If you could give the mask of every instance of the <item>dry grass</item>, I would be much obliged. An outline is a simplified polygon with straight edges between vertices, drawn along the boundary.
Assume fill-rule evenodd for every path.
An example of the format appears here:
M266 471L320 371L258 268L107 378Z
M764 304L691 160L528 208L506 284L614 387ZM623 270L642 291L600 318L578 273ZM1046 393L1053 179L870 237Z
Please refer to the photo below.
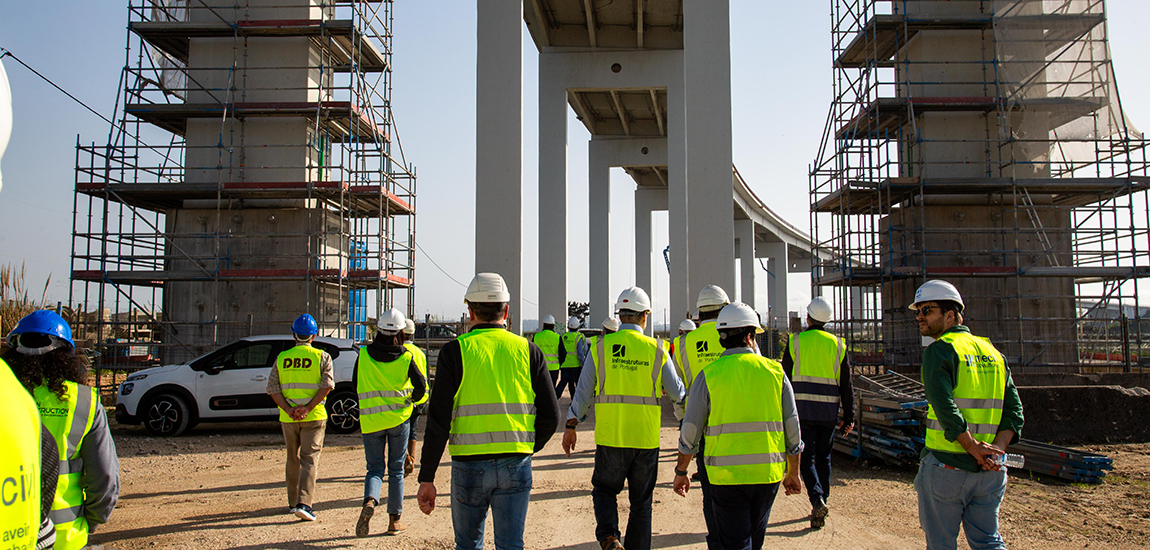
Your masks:
M26 281L25 267L22 262L18 268L12 264L0 265L0 335L4 335L13 329L19 320L26 315L39 309L44 309L48 305L46 295L51 279L50 275L45 283L40 296L38 300L34 300L29 293Z

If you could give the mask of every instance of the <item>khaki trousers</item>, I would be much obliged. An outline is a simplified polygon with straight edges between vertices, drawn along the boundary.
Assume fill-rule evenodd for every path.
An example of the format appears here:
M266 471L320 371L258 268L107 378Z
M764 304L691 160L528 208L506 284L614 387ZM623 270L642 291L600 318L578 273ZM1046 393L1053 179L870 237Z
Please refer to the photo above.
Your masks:
M323 447L326 419L304 422L281 422L287 453L285 472L289 507L304 504L311 506L317 478L319 457Z

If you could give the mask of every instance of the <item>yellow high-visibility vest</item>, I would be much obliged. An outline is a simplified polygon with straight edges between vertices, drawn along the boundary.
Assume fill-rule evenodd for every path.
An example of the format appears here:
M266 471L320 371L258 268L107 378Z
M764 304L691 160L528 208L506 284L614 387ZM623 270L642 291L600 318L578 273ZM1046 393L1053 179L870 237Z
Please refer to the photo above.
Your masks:
M578 360L578 347L580 342L585 340L584 335L576 331L570 331L560 336L566 353L563 363L559 366L562 368L578 368L582 366Z
M54 548L61 550L79 549L87 545L89 526L84 514L84 490L81 484L83 462L80 456L81 444L91 428L100 402L95 388L64 380L66 390L63 399L43 385L35 387L33 395L39 409L41 420L55 438L60 459L58 480L50 518L56 526L56 542Z
M532 386L529 343L526 339L500 328L475 329L459 337L462 365L462 378L454 399L452 418L450 426L449 451L452 456L509 453L534 453L536 407L534 390Z
M843 340L827 332L820 330L809 330L790 336L789 351L793 364L791 381L795 383L802 382L833 387L833 395L797 392L795 394L796 401L809 401L823 403L839 403L838 393L841 363L845 353L845 344Z
M680 375L688 394L693 381L710 363L719 358L725 349L720 345L716 322L708 321L686 334L678 337L674 352L674 359ZM687 402L684 398L684 407Z
M293 407L307 405L320 389L321 375L321 364L323 351L306 344L300 344L282 352L278 356L276 362L283 398ZM281 422L305 422L326 419L328 415L324 403L326 399L320 403L302 420L294 420L282 409L279 416Z
M778 362L753 353L724 355L707 366L705 380L710 398L710 410L704 435L705 439L704 462L710 483L721 485L767 484L780 482L786 474L786 447L781 399L784 375L782 367Z
M991 444L996 437L1001 419L1006 386L1005 360L1001 354L989 341L966 332L953 331L943 334L938 340L952 345L959 359L957 383L953 391L953 399L967 423L967 429L976 440ZM933 405L928 404L925 446L929 449L953 453L966 453L965 449L955 441L947 441L944 430L935 413Z
M560 367L558 359L558 350L561 337L552 330L544 330L535 334L532 341L540 348L543 353L546 364L549 371L558 370Z
M403 345L412 353L413 359L424 378L425 382L428 382L423 397L419 400L413 403L413 405L420 405L424 403L428 400L430 393L430 387L428 373L427 358L425 352L412 342L408 342Z
M413 405L410 399L413 386L408 375L413 358L411 352L405 353L395 360L388 362L380 362L373 359L365 347L360 347L358 360L357 387L361 433L372 433L395 427L407 421L411 416Z
M667 352L663 341L650 338L635 330L625 329L599 338L592 353L596 372L595 439L597 445L643 449L654 449L660 446L660 399L662 388L662 368Z
M5 403L6 413L5 422L0 423L0 443L5 449L0 455L0 528L4 547L35 549L38 538L41 509L40 479L41 475L40 447L41 421L37 405L4 361L0 359L0 398Z

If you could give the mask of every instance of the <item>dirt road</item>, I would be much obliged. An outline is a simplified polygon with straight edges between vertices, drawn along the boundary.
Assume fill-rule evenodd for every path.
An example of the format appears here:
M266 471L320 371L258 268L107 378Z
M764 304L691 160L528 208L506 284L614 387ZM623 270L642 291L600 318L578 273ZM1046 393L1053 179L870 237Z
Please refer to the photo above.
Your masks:
M183 438L153 439L138 427L112 427L121 460L123 488L120 502L110 523L93 535L91 543L105 549L235 548L244 550L346 548L452 549L453 540L448 496L450 467L448 456L439 470L437 509L428 517L415 504L416 475L406 479L404 517L410 529L396 538L379 535L386 527L386 514L377 515L370 538L356 539L353 531L362 498L363 455L359 435L328 436L321 460L316 522L305 523L288 514L283 479L283 445L278 423L200 425ZM1010 548L1041 550L1079 548L1145 549L1150 542L1150 444L1095 447L1115 458L1115 471L1106 484L1095 487L1032 479L1024 472L1012 478L1002 513L1002 531ZM808 530L809 504L804 496L779 496L772 511L767 546L773 549L915 549L925 545L918 527L916 499L912 484L914 472L871 466L836 453L830 517L824 530ZM590 488L593 453L592 425L581 424L579 454L565 458L557 436L533 459L534 483L524 542L529 549L596 550ZM701 495L696 484L685 499L671 491L676 435L672 420L664 425L658 485L654 494L654 548L704 548L705 528L701 513ZM494 549L489 519L485 547ZM620 499L621 517L626 518L626 493Z

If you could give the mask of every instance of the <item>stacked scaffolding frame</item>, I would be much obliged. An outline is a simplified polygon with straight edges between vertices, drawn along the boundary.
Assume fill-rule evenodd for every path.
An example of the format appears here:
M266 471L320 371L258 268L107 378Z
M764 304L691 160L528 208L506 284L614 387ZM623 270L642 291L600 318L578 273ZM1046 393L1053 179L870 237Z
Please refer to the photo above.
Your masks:
M94 343L106 368L187 360L242 336L289 332L290 316L313 313L323 335L361 340L370 334L367 304L373 300L376 312L393 306L414 314L416 176L414 167L392 153L394 122L391 111L392 1L269 0L264 2L161 0L129 0L126 58L116 110L118 116L105 144L77 145L70 303L78 313L77 332ZM273 300L257 305L227 296L236 283L304 290L302 311L276 312ZM309 55L307 64L250 66L249 49L256 38L285 38L284 47L302 46ZM307 121L306 139L256 142L244 134L243 120ZM201 289L194 298L197 320L178 319L164 307L175 287ZM214 59L211 66L189 67L189 57L201 43L232 51L230 58ZM218 141L209 145L189 143L188 135L207 126L218 128ZM278 165L267 160L282 157L299 160ZM307 74L305 82L280 75ZM271 252L262 243L280 245Z
M811 279L815 292L832 295L843 320L838 328L849 342L854 364L870 371L918 369L923 342L915 319L906 308L916 287L930 278L956 281L967 303L966 321L975 333L991 338L1014 368L1032 372L1048 370L1128 370L1138 367L1149 343L1138 306L1140 284L1150 273L1146 143L1122 111L1107 42L1105 3L1101 0L920 1L906 0L832 0L832 49L834 98L810 177L812 234L818 253Z

